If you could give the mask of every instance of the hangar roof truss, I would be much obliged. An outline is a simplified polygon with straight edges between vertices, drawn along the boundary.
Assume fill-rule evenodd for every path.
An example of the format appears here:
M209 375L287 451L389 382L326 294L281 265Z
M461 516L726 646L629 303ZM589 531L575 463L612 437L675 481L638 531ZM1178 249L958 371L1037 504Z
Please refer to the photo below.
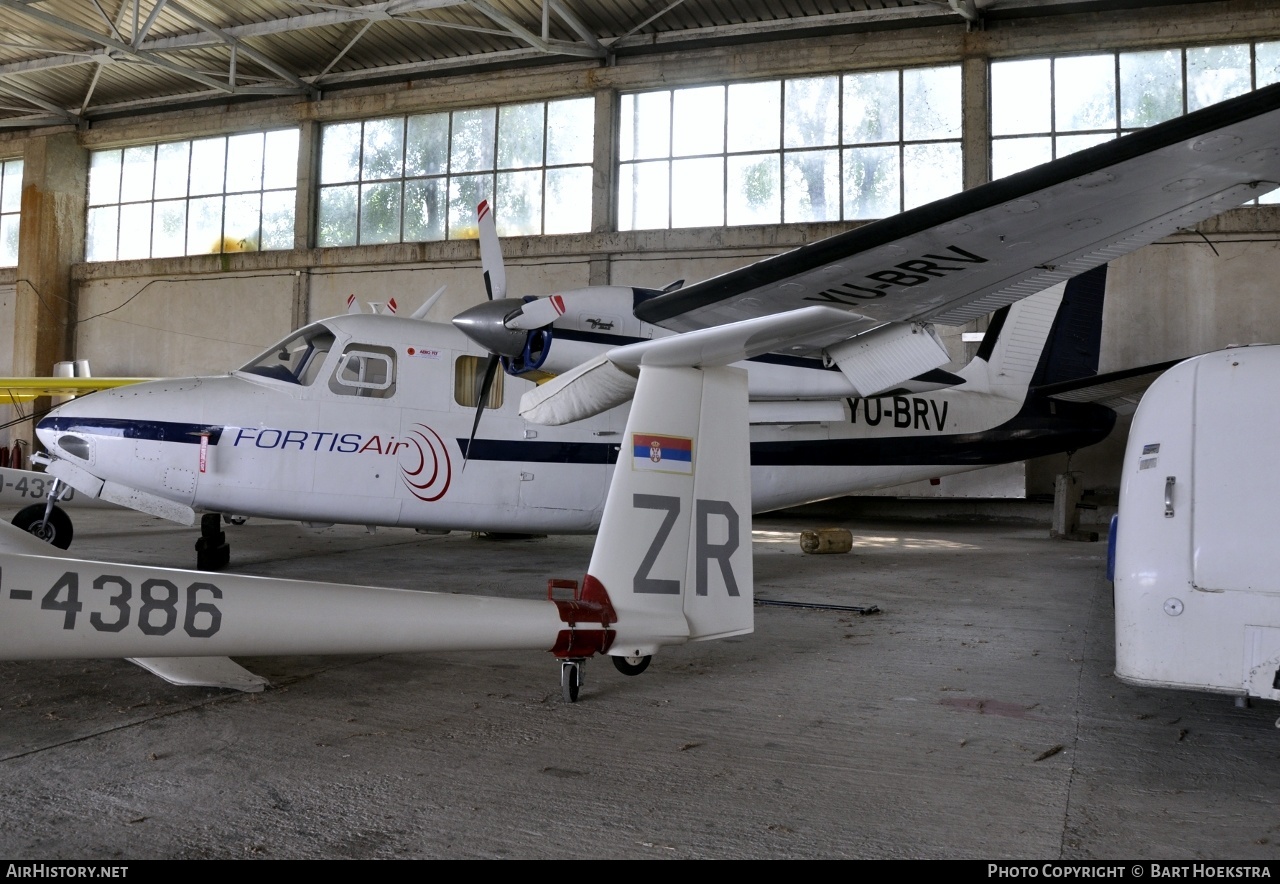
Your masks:
M1035 14L1115 5L1078 0L376 0L241 0L0 0L0 129L70 124L159 109L278 96L318 97L324 91L393 80L572 59L598 59L602 64L625 54L881 28L963 23L974 28L992 14Z

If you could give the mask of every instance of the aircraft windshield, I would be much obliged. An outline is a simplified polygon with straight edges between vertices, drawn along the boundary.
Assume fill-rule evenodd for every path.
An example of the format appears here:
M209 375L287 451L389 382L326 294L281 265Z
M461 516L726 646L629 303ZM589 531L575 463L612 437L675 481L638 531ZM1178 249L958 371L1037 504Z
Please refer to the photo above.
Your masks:
M271 379L308 386L315 380L334 341L334 335L323 325L306 328L272 348L241 368L242 371Z

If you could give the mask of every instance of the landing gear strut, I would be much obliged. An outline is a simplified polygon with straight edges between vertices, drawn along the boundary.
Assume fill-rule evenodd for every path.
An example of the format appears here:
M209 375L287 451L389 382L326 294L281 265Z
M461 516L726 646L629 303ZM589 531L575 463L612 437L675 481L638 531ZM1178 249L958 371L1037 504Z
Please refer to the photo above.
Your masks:
M224 569L229 563L230 549L226 541L226 535L221 529L221 516L217 513L207 513L201 516L201 535L195 544L197 555L196 569L206 571L218 571Z
M73 531L71 520L63 510L55 505L66 486L56 478L44 504L33 504L20 510L12 521L13 525L60 549L66 550L72 541Z

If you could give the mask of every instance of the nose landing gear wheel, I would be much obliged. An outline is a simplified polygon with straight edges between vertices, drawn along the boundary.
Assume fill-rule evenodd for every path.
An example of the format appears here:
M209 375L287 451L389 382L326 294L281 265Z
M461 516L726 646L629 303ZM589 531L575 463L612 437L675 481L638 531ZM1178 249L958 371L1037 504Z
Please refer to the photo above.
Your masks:
M45 517L46 503L39 503L23 508L12 520L13 525L60 549L68 549L71 543L73 534L72 522L64 511L54 505L46 521Z
M624 675L631 676L639 675L647 669L652 659L652 655L645 655L641 656L612 656L611 658L616 669Z
M583 682L583 665L586 661L582 659L561 660L561 681L562 695L565 702L572 703L578 699L581 686Z

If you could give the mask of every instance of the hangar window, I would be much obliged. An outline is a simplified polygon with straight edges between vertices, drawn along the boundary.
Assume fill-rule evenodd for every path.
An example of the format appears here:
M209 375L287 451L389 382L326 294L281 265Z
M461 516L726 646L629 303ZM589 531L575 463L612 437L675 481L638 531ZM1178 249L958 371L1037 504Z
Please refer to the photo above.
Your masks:
M1000 61L991 63L991 177L999 178L1238 95L1280 81L1280 41ZM1270 195L1261 202L1280 202L1280 196Z
M476 206L483 200L492 201L498 234L513 236L581 232L591 229L594 100L589 97L330 124L322 132L318 229L319 246L342 246L476 237Z
M90 156L86 260L105 261L293 248L294 220L299 134L297 128L94 151Z
M18 243L22 178L24 162L21 158L0 162L0 267L9 267L16 266L18 259Z
M962 183L960 67L947 66L693 87L622 95L620 112L619 229L788 223L885 217L961 190Z

